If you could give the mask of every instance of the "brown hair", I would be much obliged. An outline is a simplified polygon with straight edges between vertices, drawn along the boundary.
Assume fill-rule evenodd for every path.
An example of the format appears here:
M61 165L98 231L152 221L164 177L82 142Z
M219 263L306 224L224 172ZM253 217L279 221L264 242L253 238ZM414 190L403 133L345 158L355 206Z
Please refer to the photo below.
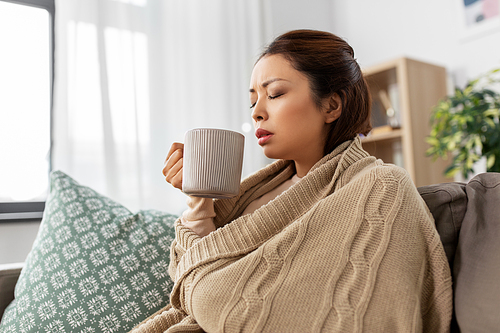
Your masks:
M314 100L318 106L321 106L321 100L336 93L340 96L342 103L342 112L339 118L332 123L329 130L324 150L325 156L341 143L354 138L358 133L366 135L371 129L370 117L371 109L371 98L366 81L358 64L354 57L354 52L351 46L338 36L327 32L311 30L294 30L277 37L264 51L258 60L268 55L282 55L289 61L294 68L307 76L309 80Z

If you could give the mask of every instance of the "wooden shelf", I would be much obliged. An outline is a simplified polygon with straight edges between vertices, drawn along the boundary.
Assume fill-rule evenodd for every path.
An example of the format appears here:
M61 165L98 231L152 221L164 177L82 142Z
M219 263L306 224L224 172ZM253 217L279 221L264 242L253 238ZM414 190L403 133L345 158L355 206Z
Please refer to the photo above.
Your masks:
M380 141L392 139L401 138L402 136L403 131L400 129L394 129L393 131L387 132L371 135L370 134L362 139L362 142L365 143Z
M429 146L424 139L431 133L429 121L432 108L447 94L446 83L446 72L445 68L407 58L398 58L363 70L366 79L373 99L372 116L372 125L376 127L390 124L387 115L387 99L396 112L396 118L400 128L395 130L370 135L362 139L363 146L369 153L385 162L400 165L407 170L416 186L421 186L445 182L453 180L444 177L443 171L446 167L446 161L438 160L434 163L425 153Z

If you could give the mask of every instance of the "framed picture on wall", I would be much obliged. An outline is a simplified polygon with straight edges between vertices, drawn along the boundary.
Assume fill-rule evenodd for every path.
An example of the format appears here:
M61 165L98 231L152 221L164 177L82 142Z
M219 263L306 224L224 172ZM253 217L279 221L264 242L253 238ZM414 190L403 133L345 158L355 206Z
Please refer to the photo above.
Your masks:
M500 0L455 0L457 7L457 14L458 26L460 30L460 35L463 40L467 40L471 38L476 38L492 32L500 30Z

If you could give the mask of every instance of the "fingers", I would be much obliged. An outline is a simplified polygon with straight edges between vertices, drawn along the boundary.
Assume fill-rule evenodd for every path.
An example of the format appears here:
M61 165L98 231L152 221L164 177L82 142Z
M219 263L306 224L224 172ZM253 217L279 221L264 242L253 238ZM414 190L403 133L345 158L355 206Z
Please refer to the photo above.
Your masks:
M184 145L181 143L174 143L171 147L166 159L164 165L162 172L165 177L166 181L175 187L182 190L182 178L183 156L183 151Z
M183 157L183 153L184 145L181 143L176 142L172 144L172 145L166 158L164 163L164 167L162 171L163 175L167 175L168 170L174 165L178 162L177 161Z
M171 168L172 169L183 157L183 151L179 149L177 150L176 150L166 159L163 170L162 171L165 176L167 176L167 174Z
M173 153L177 150L181 150L182 154L184 149L184 143L174 142L171 147L167 156L165 160L166 163L167 161Z
M183 159L181 158L166 172L165 177L166 181L176 188L182 190L182 179L183 169L182 171L183 165ZM174 156L176 155L171 155Z

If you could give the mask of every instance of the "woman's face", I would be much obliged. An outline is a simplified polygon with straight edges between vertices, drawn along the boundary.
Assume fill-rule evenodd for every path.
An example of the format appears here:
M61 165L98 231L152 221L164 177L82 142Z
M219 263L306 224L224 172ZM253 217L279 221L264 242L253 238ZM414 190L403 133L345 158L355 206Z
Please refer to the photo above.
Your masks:
M258 142L268 158L294 160L299 174L299 166L303 166L306 173L322 157L329 123L334 122L326 114L329 104L329 99L325 99L321 109L314 101L308 78L303 74L293 68L289 62L282 55L270 55L260 59L253 69L250 91L250 100L252 107L252 116Z

